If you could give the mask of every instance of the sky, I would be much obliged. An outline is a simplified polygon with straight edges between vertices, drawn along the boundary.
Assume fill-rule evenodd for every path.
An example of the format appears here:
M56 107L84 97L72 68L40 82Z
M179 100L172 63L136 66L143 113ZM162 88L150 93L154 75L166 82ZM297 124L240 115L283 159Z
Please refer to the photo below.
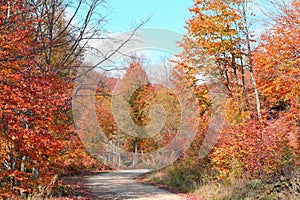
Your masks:
M185 21L191 18L191 14L188 9L194 6L194 0L107 0L108 6L107 12L109 21L108 22L107 30L113 32L121 32L130 30L138 25L142 20L147 20L150 16L150 21L144 26L145 28L149 27L156 28L164 28L179 32L180 33L185 33L186 31L184 27L186 25ZM273 11L276 12L276 10L272 10L272 4L277 2L278 3L282 1L287 3L292 0L252 0L252 4L249 4L250 11L255 12L257 16L262 16ZM265 17L263 20L267 20Z
M184 27L186 24L186 20L190 19L191 17L189 10L194 4L194 0L107 0L107 8L103 10L107 20L104 29L112 34L116 33L130 32L143 21L149 19L146 24L142 27L143 29L154 28L166 29L177 33L182 36L186 31ZM133 53L140 57L145 58L147 63L162 63L163 58L170 58L174 55L169 52L162 51L158 49L152 49L150 50L139 50ZM161 38L171 40L172 37L164 37L159 34L157 41L164 43ZM181 39L179 37L178 40L173 40L174 46L178 46L177 42ZM122 63L123 57L115 62ZM152 66L150 70L155 70L157 67ZM95 43L96 46L103 46L98 44ZM129 53L123 53L127 55Z
M133 28L137 25L142 21L148 19L150 16L150 20L145 24L144 28L150 27L153 28L164 28L183 33L185 32L184 25L185 27L185 21L189 19L191 15L190 14L188 8L192 7L193 3L193 0L108 0L109 8L109 24L107 28L110 31L114 32L118 32L127 31Z
M104 14L107 18L107 22L105 25L104 29L113 35L118 33L129 32L139 25L143 21L150 19L142 28L155 28L166 29L173 31L182 35L186 33L185 25L187 20L189 20L192 16L188 8L193 8L194 0L107 0L107 8L100 11L105 11ZM172 57L174 55L153 49L150 51L141 51L137 52L137 55L145 58L152 63L161 63L162 58ZM256 16L261 16L260 12L271 10L267 9L268 5L265 0L252 0L251 11L257 14ZM253 31L257 35L258 35L267 28L264 24L256 20L254 24L257 24ZM160 38L164 37L157 36L160 43L165 42ZM95 43L96 46L102 47L104 45ZM181 40L174 41L174 45L179 46L175 43ZM167 40L171 38L163 38ZM283 0L288 1L290 0Z

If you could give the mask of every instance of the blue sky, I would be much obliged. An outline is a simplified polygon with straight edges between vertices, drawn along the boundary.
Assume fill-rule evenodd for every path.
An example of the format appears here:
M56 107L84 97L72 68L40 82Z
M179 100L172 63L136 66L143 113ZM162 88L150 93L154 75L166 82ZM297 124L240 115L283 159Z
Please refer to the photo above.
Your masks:
M185 20L188 20L191 16L188 10L193 4L193 0L108 0L110 12L108 18L109 16L109 26L106 28L110 31L115 32L120 32L129 30L133 28L141 22L141 21L151 17L150 21L143 27L147 27L164 28L183 33L185 32L184 26L185 24Z
M156 28L164 28L181 33L185 33L186 31L184 27L186 25L185 21L191 18L191 14L188 9L192 7L194 3L194 0L107 0L108 6L108 26L106 26L106 29L111 32L121 32L131 30L138 25L141 21L151 17L150 21L145 25L145 28L149 27ZM249 3L251 10L259 16L265 15L262 11L268 12L272 12L272 5L271 1L259 0L252 0L252 3ZM264 17L264 19L258 19L258 22L256 18L254 23L264 23L261 21L271 20ZM285 2L288 2L292 0L282 0ZM275 0L272 2L279 2L279 0Z
M117 33L129 32L143 21L150 17L150 20L145 24L143 28L155 28L166 29L177 32L181 35L186 33L185 25L187 20L191 18L192 16L188 9L194 6L194 0L106 0L108 5L107 10L100 6L102 14L107 17L107 23L104 28L104 29L112 34ZM157 50L159 49L153 49L150 51L143 51L139 50L138 55L147 59L151 64L156 63L162 63L162 58L166 59L172 57L173 53ZM262 11L270 11L270 6L263 0L253 0L250 7L252 12L256 13L256 16L262 16ZM260 20L254 19L255 28L253 30L256 35L258 35L266 28L265 24L266 20ZM158 41L162 43L172 38L166 37L159 37L157 38L163 41ZM174 40L174 45L179 46L175 43L181 40ZM287 2L291 0L283 0ZM121 63L123 61L117 60ZM101 47L104 46L97 44ZM273 0L278 1L280 0Z
M112 37L118 36L117 33L131 32L135 28L143 21L149 18L149 21L141 28L155 28L166 29L178 33L180 36L186 33L185 25L187 20L191 18L191 14L189 10L194 4L194 0L106 0L107 4L105 9L101 4L97 11L106 17L107 22L104 25L104 29L109 32L110 32ZM165 62L166 59L172 57L174 53L180 53L177 42L180 41L180 37L174 39L174 37L163 36L158 38L158 43L169 43L164 40L172 40L177 51L178 52L168 51L164 51L165 49L154 48L146 50L139 49L137 52L132 52L143 58L152 64ZM97 41L93 40L92 46L102 48L101 41ZM124 63L121 58L116 61L116 63ZM81 21L79 16L77 21ZM127 56L128 52L125 53ZM84 16L84 9L83 14Z

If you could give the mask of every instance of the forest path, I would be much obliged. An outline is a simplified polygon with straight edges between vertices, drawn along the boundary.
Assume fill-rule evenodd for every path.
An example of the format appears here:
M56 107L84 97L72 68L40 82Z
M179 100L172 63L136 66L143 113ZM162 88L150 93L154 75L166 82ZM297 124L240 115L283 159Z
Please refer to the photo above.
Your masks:
M105 173L101 173L96 175L88 176L85 177L86 184L91 190L93 194L97 199L106 200L121 200L125 199L140 200L184 200L184 198L165 190L156 187L151 185L135 181L134 178L137 176L144 174L149 171L145 169L140 169L138 170L122 170Z

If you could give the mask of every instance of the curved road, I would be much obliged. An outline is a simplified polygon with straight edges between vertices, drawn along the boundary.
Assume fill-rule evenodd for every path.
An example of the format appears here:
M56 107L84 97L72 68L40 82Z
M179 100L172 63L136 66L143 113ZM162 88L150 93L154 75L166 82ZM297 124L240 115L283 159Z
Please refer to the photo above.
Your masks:
M125 199L140 200L183 200L184 198L165 190L156 187L148 184L144 184L139 182L134 181L134 177L148 172L148 170L143 170L123 170L112 172L99 174L85 177L86 184L91 190L94 196L102 200L121 200Z

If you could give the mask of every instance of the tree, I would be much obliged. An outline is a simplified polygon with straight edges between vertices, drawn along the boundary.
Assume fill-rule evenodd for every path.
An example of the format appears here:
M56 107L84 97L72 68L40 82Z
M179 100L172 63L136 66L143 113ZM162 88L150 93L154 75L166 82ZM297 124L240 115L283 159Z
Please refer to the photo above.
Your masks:
M15 0L9 4L2 2L1 22L1 93L3 94L0 101L1 117L1 176L1 194L5 195L16 194L21 192L30 193L36 188L37 184L44 184L50 181L54 171L50 167L62 144L59 139L59 133L68 133L68 123L59 123L66 118L63 111L69 109L68 100L68 89L69 85L55 74L50 74L35 67L35 53L40 47L41 43L34 40L34 28L40 19L33 18L24 18L25 11L29 16L31 11L20 1ZM12 31L16 35L11 35Z
M253 68L257 81L257 88L260 92L262 101L263 115L263 120L259 121L252 119L236 126L228 126L223 132L223 136L211 156L214 166L220 173L221 178L227 177L235 178L239 177L243 174L251 178L256 177L265 178L269 175L275 176L288 176L289 172L284 169L293 166L299 166L298 160L299 158L299 119L299 58L299 23L299 1L292 1L290 5L286 7L289 9L282 9L283 14L276 19L275 25L261 35L260 43L253 53Z
M297 134L299 130L299 105L299 86L298 82L299 76L298 64L299 60L299 38L297 33L299 29L299 1L292 1L291 5L282 8L283 15L278 18L274 27L262 34L257 47L253 50L254 43L251 34L251 29L249 21L248 5L250 1L242 0L214 1L196 0L194 6L190 10L193 14L192 18L186 22L188 32L180 43L184 50L179 56L178 68L195 87L202 82L197 80L198 75L208 74L211 81L221 81L225 92L229 97L226 103L226 123L223 130L220 130L220 137L217 144L206 159L207 169L211 166L218 172L220 178L240 178L244 175L249 178L264 178L268 175L285 175L284 168L297 164L299 149L299 138ZM201 164L203 160L190 160L201 144L203 136L200 132L197 136L197 140L183 157L183 161L189 165ZM210 120L208 116L211 110L211 103L203 91L198 90L194 93L199 94L205 114L199 118L204 123L200 126L205 127ZM250 87L247 82L251 83Z
M286 122L282 122L285 127L290 130L286 130L291 142L296 149L299 149L299 138L297 135L299 124L299 74L300 74L299 67L299 51L300 47L299 38L300 25L299 18L300 14L299 5L299 1L293 0L290 5L282 9L283 14L276 19L275 24L272 28L262 35L260 43L253 56L255 71L257 77L258 87L261 92L264 108L268 114L270 120L278 118L285 119Z
M72 82L74 75L70 73L71 65L80 64L80 56L86 45L83 41L87 41L85 37L89 39L96 35L88 35L87 29L95 9L101 1L93 1L89 8L84 25L75 28L72 20L78 15L78 9L70 19L66 21L65 10L72 3L64 1L32 1L14 0L12 1L0 1L0 56L0 73L0 89L1 93L0 102L0 166L1 175L0 180L0 197L8 197L21 194L25 196L35 193L44 193L44 198L56 182L57 178L63 171L59 162L73 150L66 140L70 139L74 142L79 143L72 126L71 108ZM81 155L88 157L80 146L75 152L79 149ZM77 10L84 2L80 1Z
M82 58L83 53L87 50L88 44L91 40L100 37L101 33L104 40L104 37L102 27L106 21L104 16L103 16L96 10L101 6L105 7L105 0L91 0L93 1L80 0L75 2L71 0L27 0L29 7L33 10L32 15L36 18L40 19L35 29L35 39L42 42L43 46L40 50L40 60L38 60L36 64L41 68L51 65L53 66L55 72L62 66L68 67L69 71L73 67L79 65Z
M250 89L247 87L245 79L247 78L245 71L248 70L250 74L255 95L256 110L260 118L261 116L260 101L253 70L251 42L249 27L247 20L247 0L237 1L232 0L222 1L216 0L212 1L202 0L196 0L194 6L190 11L194 15L191 19L187 21L187 27L188 33L180 44L185 49L181 55L183 62L191 67L188 73L193 74L199 73L199 69L222 81L226 93L236 101L242 103L242 110L249 110L250 104L249 94ZM243 91L244 96L243 100L239 93Z

